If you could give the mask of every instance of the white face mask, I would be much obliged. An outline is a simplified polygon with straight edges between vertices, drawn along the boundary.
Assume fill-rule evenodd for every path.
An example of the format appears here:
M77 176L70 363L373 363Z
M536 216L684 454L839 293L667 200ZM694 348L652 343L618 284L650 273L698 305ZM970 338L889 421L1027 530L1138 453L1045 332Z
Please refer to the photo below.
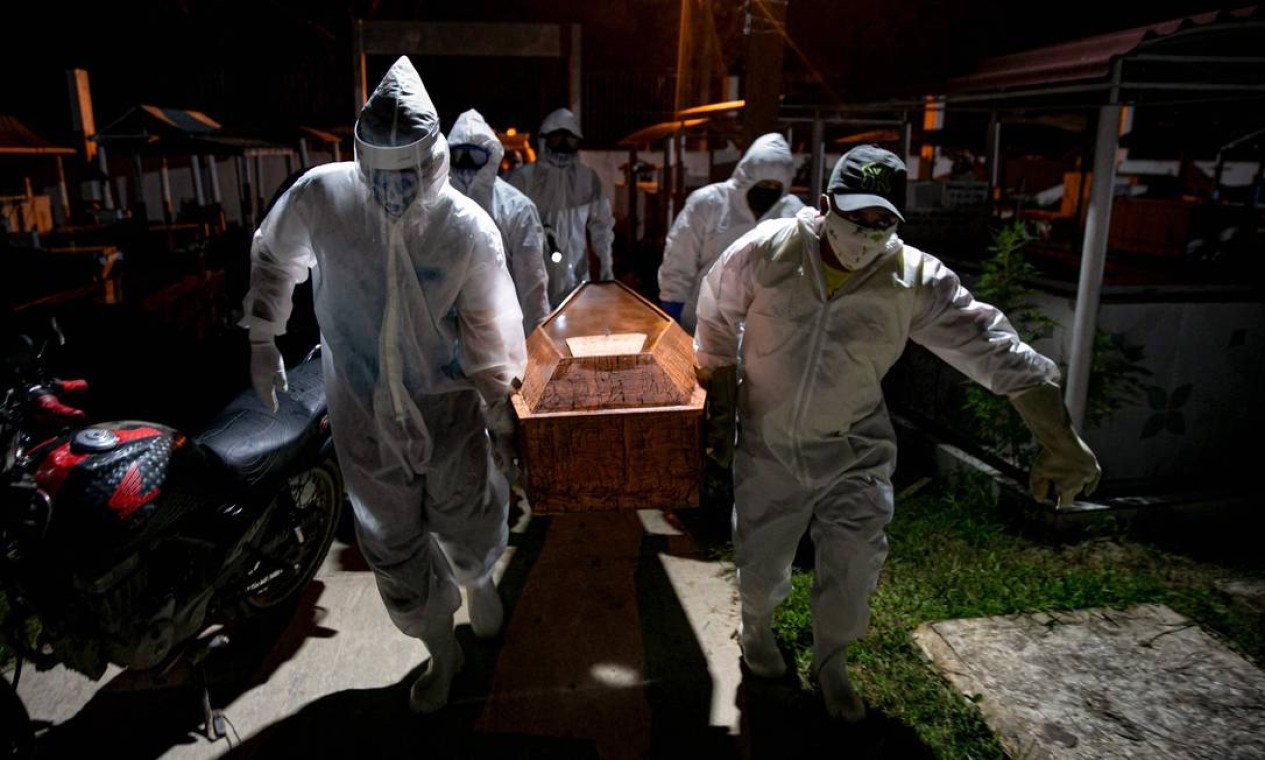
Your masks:
M863 227L845 219L830 211L824 217L826 236L836 257L849 271L856 271L865 267L886 253L894 250L899 244L895 236L896 224L882 229L874 229Z

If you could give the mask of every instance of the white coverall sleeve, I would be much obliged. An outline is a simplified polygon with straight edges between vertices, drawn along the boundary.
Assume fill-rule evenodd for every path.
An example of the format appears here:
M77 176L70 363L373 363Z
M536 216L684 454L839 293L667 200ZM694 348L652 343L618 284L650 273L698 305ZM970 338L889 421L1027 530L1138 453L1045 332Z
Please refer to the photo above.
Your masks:
M541 221L535 206L524 204L517 209L506 233L509 248L506 252L509 266L518 294L525 331L534 330L550 313L547 288L548 278L544 256L545 238Z
M304 216L301 198L306 184L301 180L282 195L254 234L250 253L251 263L250 288L243 302L243 317L238 326L249 328L252 338L283 335L291 312L293 287L306 280L316 261L311 245L310 230Z
M602 194L599 184L598 196L590 203L587 225L587 233L600 265L600 280L614 280L612 249L614 238L614 222L609 199Z
M499 233L493 229L476 248L472 265L457 300L459 340L459 360L463 371L474 383L489 405L501 403L507 398L512 382L523 377L526 361L526 352L521 313L514 287L507 269L501 264L502 250Z
M698 195L691 195L674 221L666 239L663 258L658 272L659 300L666 303L684 303L690 300L696 283L706 273L699 270L703 247L703 229L707 222L702 204Z
M708 369L737 365L739 338L754 294L753 253L757 245L745 236L734 243L716 262L704 277L699 296L695 337L696 358L701 368Z
M977 300L962 286L958 275L936 259L928 257L924 262L921 280L925 298L922 311L913 320L910 337L968 377L997 394L1009 396L1059 378L1059 370L1054 362L1023 342L1005 315L992 305Z

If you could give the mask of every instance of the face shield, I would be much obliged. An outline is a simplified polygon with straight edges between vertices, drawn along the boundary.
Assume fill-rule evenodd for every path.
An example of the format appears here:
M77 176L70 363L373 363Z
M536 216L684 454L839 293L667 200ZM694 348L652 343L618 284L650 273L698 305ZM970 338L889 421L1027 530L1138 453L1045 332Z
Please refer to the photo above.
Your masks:
M439 129L438 117L417 72L404 56L391 67L362 109L354 130L355 159L362 177L371 190L374 199L390 218L400 218L419 200L424 202L438 193L447 176L447 148Z

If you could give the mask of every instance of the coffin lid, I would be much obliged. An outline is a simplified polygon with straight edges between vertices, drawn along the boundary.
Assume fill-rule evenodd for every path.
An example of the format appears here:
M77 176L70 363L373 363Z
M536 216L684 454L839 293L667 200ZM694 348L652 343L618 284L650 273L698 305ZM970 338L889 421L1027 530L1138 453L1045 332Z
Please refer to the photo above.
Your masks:
M693 340L671 317L619 281L581 284L528 339L528 361L523 384L514 401L520 417L553 414L598 413L624 413L638 410L701 409L704 394L696 383Z

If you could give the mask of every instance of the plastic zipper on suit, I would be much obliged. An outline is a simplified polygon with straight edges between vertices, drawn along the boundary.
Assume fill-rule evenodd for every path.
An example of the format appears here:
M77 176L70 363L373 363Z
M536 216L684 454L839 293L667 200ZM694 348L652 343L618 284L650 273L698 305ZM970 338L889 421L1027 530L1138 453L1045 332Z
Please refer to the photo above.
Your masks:
M388 260L386 270L387 280L386 284L387 296L383 326L385 347L383 360L386 366L388 387L395 417L398 422L403 423L406 418L404 403L401 397L403 389L403 373L399 353L399 278L396 271L399 263L399 249L403 247L401 224L388 222Z
M791 439L797 473L802 482L808 482L808 470L802 451L802 441L800 431L810 399L809 387L820 357L823 340L823 326L829 312L829 303L825 296L824 274L819 256L812 256L812 246L806 241L808 265L813 271L813 279L819 304L809 356L810 360L796 396L796 404L791 433Z

